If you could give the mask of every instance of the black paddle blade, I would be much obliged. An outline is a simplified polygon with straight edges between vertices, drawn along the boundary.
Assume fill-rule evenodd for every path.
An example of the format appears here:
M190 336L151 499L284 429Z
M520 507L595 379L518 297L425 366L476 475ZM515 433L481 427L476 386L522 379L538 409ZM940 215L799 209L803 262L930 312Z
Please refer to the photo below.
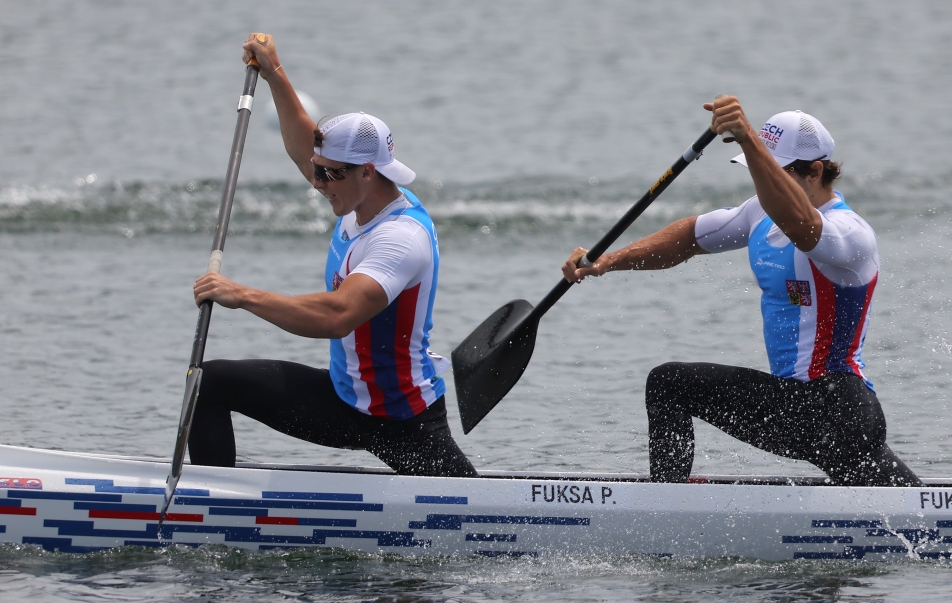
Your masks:
M518 381L527 367L533 353L539 319L530 315L534 307L526 300L514 300L499 308L478 327L453 351L451 355L459 409L464 434L468 434L507 394Z

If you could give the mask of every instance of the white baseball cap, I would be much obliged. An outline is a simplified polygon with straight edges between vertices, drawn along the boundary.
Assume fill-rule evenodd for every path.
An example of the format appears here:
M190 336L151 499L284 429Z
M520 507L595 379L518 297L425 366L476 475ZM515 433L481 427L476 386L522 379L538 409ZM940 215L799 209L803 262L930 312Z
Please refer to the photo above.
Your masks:
M797 160L811 161L831 159L834 148L834 140L824 126L815 117L797 110L779 113L770 118L760 131L759 136L778 164L783 168ZM731 163L738 163L746 167L747 163L743 153L731 159Z
M373 163L377 171L398 185L410 184L415 178L416 173L394 158L392 134L384 122L373 116L360 112L341 115L329 120L319 128L325 137L321 147L314 147L315 153L332 160L357 165Z

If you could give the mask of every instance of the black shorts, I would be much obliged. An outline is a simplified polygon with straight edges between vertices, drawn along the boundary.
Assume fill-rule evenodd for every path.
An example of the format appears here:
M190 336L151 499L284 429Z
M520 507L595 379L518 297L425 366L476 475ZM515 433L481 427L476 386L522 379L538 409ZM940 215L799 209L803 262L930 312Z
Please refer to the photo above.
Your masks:
M886 422L877 397L856 374L832 373L808 382L782 378L752 369L705 363L667 363L652 370L647 380L646 400L649 422L649 452L652 481L686 482L693 462L694 444L693 416L699 418L740 440L776 455L807 461L822 469L835 485L888 486L921 486L919 478L886 446Z
M190 459L193 464L234 467L236 457L235 441L230 412L238 412L293 437L329 447L369 451L401 475L472 477L478 474L453 439L447 422L445 402L443 396L417 416L401 421L367 415L353 408L337 395L328 371L290 362L270 360L215 360L204 363L202 382L188 442Z

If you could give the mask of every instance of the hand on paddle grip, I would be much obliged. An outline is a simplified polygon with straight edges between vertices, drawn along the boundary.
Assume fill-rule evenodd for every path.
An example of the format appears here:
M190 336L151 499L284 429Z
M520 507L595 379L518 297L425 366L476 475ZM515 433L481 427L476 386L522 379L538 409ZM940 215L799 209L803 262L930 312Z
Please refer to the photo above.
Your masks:
M577 248L570 256L565 263L562 268L563 275L568 283L579 283L587 276L599 276L598 272L594 265L587 257L589 250L582 248ZM583 270L588 273L580 276L579 277L578 270Z
M728 130L720 134L724 143L732 143L736 141L736 137L734 135L731 131ZM716 96L714 100L719 99L727 95L720 95Z
M251 33L243 46L243 59L247 65L257 67L265 79L274 73L280 66L273 37L271 35L263 33Z
M268 36L261 33L259 33L254 36L255 41L262 46L266 46L268 42ZM260 70L260 65L256 57L253 55L247 62L248 65L258 67Z

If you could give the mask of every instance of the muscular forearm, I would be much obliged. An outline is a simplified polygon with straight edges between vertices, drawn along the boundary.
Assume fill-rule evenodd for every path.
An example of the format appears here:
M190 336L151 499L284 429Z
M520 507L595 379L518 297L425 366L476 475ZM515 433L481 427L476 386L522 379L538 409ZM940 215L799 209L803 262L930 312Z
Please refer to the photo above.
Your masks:
M227 308L240 308L246 310L286 331L301 336L317 338L342 338L386 308L389 302L386 292L373 278L362 274L352 274L345 279L338 290L333 292L288 296L240 285L216 273L209 273L198 278L193 288L197 305L207 300L213 301Z
M667 227L618 251L602 255L591 267L578 267L578 261L589 251L583 248L576 249L562 267L563 276L570 282L580 282L588 276L599 276L609 271L620 270L654 270L668 268L679 264L700 253L705 253L697 243L694 230L697 216L678 220Z
M679 264L699 253L704 253L697 243L694 230L696 217L690 217L676 221L667 227L620 250L606 255L606 271L625 270L653 270L669 268Z
M803 251L810 251L817 245L822 229L822 220L802 188L783 169L773 158L759 138L751 132L741 144L761 207L796 246Z
M313 153L313 131L317 127L304 108L297 96L283 68L269 76L268 80L279 117L280 129L287 153L298 167L306 179L310 182L313 176L313 167L311 160Z
M248 288L243 290L238 303L238 308L246 310L259 317L290 333L301 336L315 338L342 338L354 330L359 324L350 316L343 305L334 301L332 294L318 293L296 296L287 296L271 292Z

